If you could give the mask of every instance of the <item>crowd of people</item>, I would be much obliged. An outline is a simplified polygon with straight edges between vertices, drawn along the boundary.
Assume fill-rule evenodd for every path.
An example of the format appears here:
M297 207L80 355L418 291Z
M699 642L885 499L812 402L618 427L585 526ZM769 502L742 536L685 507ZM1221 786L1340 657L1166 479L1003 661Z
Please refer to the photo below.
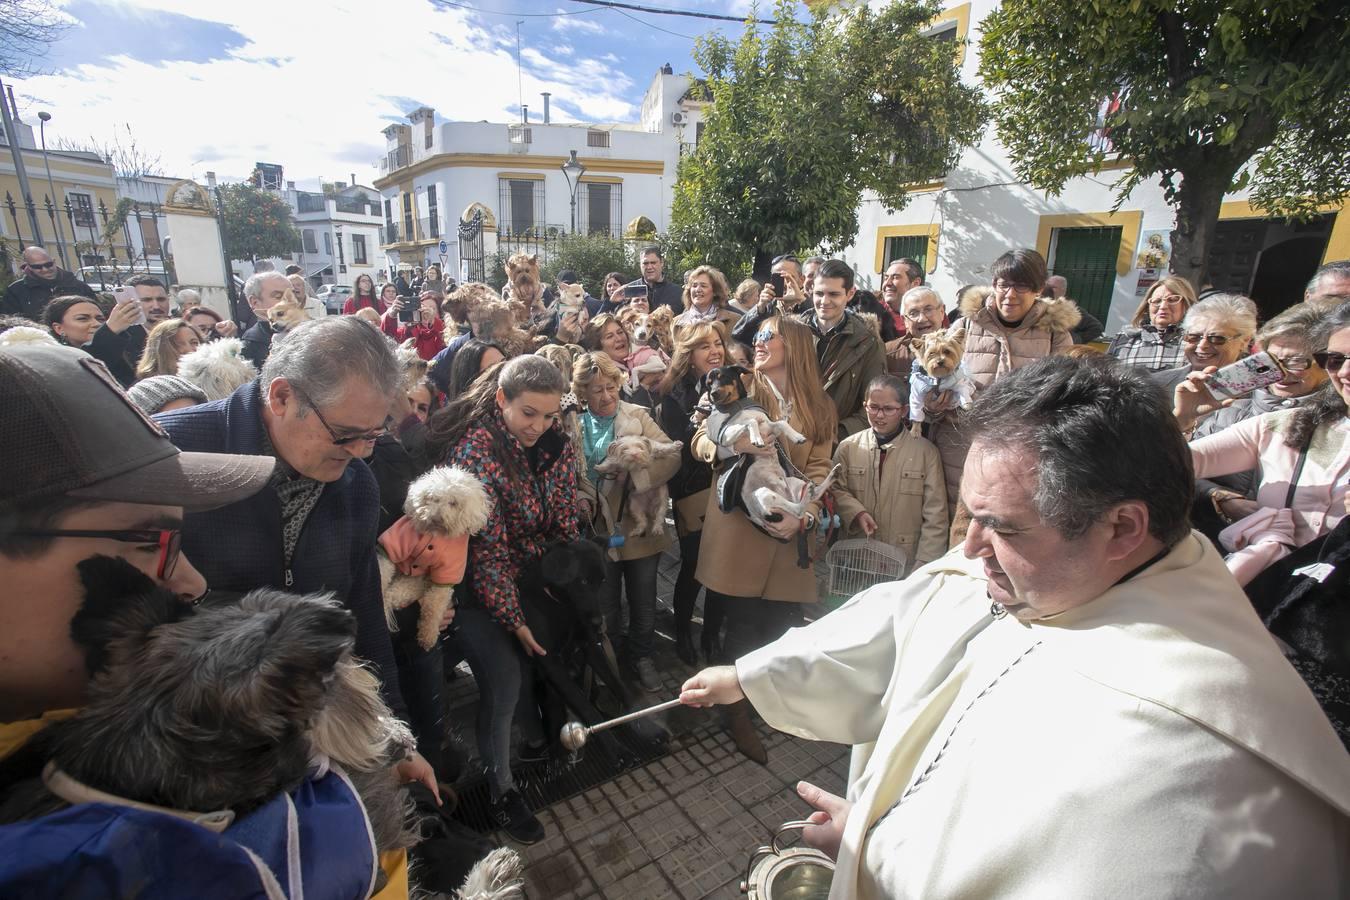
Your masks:
M433 265L380 285L362 274L340 315L327 316L297 273L257 272L242 287L254 321L246 328L149 275L134 276L110 305L33 247L3 302L4 404L29 446L4 496L0 562L11 593L0 616L3 721L26 723L0 749L21 747L47 715L79 703L84 675L64 630L81 599L73 564L94 553L119 555L186 600L268 586L296 593L334 592L356 619L355 652L378 678L385 703L411 726L418 747L397 769L435 794L459 767L446 745L442 689L449 669L466 660L480 695L476 735L498 825L514 840L533 844L545 834L511 772L514 763L548 756L531 663L549 652L525 621L523 591L548 546L589 537L605 547L602 617L626 677L647 693L662 686L655 664L658 561L678 544L673 649L688 667L712 666L686 684L686 702L726 704L726 725L747 757L768 760L750 716L795 733L873 748L854 755L849 800L870 804L868 830L812 787L817 840L832 848L864 894L908 893L923 877L889 870L879 848L919 837L907 817L887 814L908 801L878 761L909 752L888 715L924 691L887 642L930 633L949 672L973 633L857 600L802 631L803 611L820 599L812 567L839 537L868 538L900 552L906 592L934 596L944 582L1019 622L1061 615L1180 553L1176 590L1239 595L1241 587L1335 730L1350 748L1350 624L1333 586L1346 584L1350 471L1350 262L1323 265L1299 304L1260 324L1254 301L1165 276L1149 288L1129 325L1106 341L1035 250L1013 249L990 262L990 281L943 298L914 259L891 261L873 295L842 259L777 257L765 281L745 280L733 290L720 270L702 265L670 281L659 248L640 253L640 273L609 272L593 298L570 270L543 284L534 259L512 258L504 296L481 284L454 285ZM402 514L410 482L438 465L459 465L481 481L492 504L486 527L469 540L466 571L434 648L416 643L415 610L387 619L379 581L377 540ZM78 372L106 372L140 411L117 426L155 433L160 461L106 462L54 449L81 427ZM837 470L830 492L762 527L718 496L717 481L737 455L780 455L784 465L815 484ZM749 402L804 436L800 444L722 447L708 429L707 378L732 366ZM640 490L666 489L674 534L650 526L632 502L638 479L604 465L617 441L633 436L680 449L645 466ZM1262 351L1277 361L1280 378L1236 399L1208 388L1218 369ZM45 391L46 412L17 402L31 372L74 372ZM1102 557L1065 555L1066 546L1111 521ZM31 622L15 586L61 599ZM1002 644L988 658L1015 665L1044 638ZM979 882L937 873L928 881L978 893ZM937 803L949 786L912 804L940 819ZM949 830L974 840L980 827L948 817ZM126 536L157 529L163 537L150 550ZM306 311L298 323L273 314L286 301ZM836 728L841 698L864 704ZM1040 566L1017 570L1008 546ZM1182 752L1215 752L1179 738ZM1165 494L1166 510L1137 491ZM1173 763L1139 754L1139 766Z

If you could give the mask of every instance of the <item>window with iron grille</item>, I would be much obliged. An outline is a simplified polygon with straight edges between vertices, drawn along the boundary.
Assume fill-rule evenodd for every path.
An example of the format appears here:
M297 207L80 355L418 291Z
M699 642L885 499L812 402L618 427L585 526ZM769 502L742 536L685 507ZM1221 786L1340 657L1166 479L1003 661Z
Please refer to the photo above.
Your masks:
M402 193L403 233L403 240L412 240L414 233L414 217L411 193Z
M594 148L609 148L611 145L611 137L609 132L598 130L588 130L587 135L587 146Z
M578 187L578 232L585 234L601 234L615 236L623 220L622 213L622 184L582 182Z
M532 143L532 131L529 127L522 125L508 125L508 139L511 144L528 144Z
M1105 322L1110 305L1116 278L1116 265L1122 234L1121 226L1105 227L1057 228L1052 235L1049 265L1050 273L1065 277L1068 283L1067 296L1076 301L1080 308Z
M887 237L884 242L882 271L884 272L896 259L906 258L914 260L923 270L927 272L927 262L926 258L929 242L929 235Z
M507 179L499 179L499 207L504 213L503 220L499 222L499 233L512 234L521 234L544 224L544 184L543 180Z
M317 246L314 229L304 229L302 232L302 246L305 253L317 253Z
M352 260L354 265L367 265L368 261L366 245L366 239L364 235L352 235Z
M424 237L431 238L438 238L440 234L439 225L437 199L437 191L435 185L428 185L426 189L426 197L428 220L428 230Z
M94 209L91 195L83 193L69 192L68 198L72 205L74 225L82 227L95 227Z

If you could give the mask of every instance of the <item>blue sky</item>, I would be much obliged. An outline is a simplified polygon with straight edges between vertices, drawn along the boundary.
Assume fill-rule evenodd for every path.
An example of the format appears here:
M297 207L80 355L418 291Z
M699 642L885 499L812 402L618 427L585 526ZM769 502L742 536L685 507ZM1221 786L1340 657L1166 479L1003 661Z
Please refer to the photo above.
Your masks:
M436 108L438 120L515 120L520 90L535 119L541 111L540 91L552 91L554 116L560 120L634 122L642 95L657 69L667 61L679 72L693 70L691 37L718 28L739 37L741 24L617 11L556 0L439 0L324 0L66 0L60 5L73 24L40 64L47 74L15 83L21 117L35 125L37 110L49 111L48 141L107 135L127 124L139 143L160 154L168 174L202 179L208 169L225 178L243 178L258 160L283 163L288 178L313 187L319 178L370 181L373 161L384 151L381 129L420 104ZM647 4L743 16L749 0L662 0ZM516 23L521 21L521 89L517 90Z

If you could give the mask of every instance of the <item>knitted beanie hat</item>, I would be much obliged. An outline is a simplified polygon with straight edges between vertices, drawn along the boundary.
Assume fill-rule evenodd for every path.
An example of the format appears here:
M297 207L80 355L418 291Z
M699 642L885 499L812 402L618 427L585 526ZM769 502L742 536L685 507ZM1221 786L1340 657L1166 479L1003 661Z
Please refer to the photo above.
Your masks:
M150 416L160 412L167 404L180 399L191 399L198 403L207 403L207 396L200 388L183 378L175 375L158 375L141 380L127 390L128 397L142 410Z

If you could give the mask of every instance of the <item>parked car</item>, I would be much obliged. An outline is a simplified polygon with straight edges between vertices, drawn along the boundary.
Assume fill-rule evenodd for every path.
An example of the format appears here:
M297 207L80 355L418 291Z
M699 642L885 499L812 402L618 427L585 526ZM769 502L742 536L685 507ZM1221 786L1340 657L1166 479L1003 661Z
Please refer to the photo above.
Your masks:
M316 293L317 298L323 302L329 315L341 314L346 301L353 295L354 289L350 286L329 284L321 286Z

